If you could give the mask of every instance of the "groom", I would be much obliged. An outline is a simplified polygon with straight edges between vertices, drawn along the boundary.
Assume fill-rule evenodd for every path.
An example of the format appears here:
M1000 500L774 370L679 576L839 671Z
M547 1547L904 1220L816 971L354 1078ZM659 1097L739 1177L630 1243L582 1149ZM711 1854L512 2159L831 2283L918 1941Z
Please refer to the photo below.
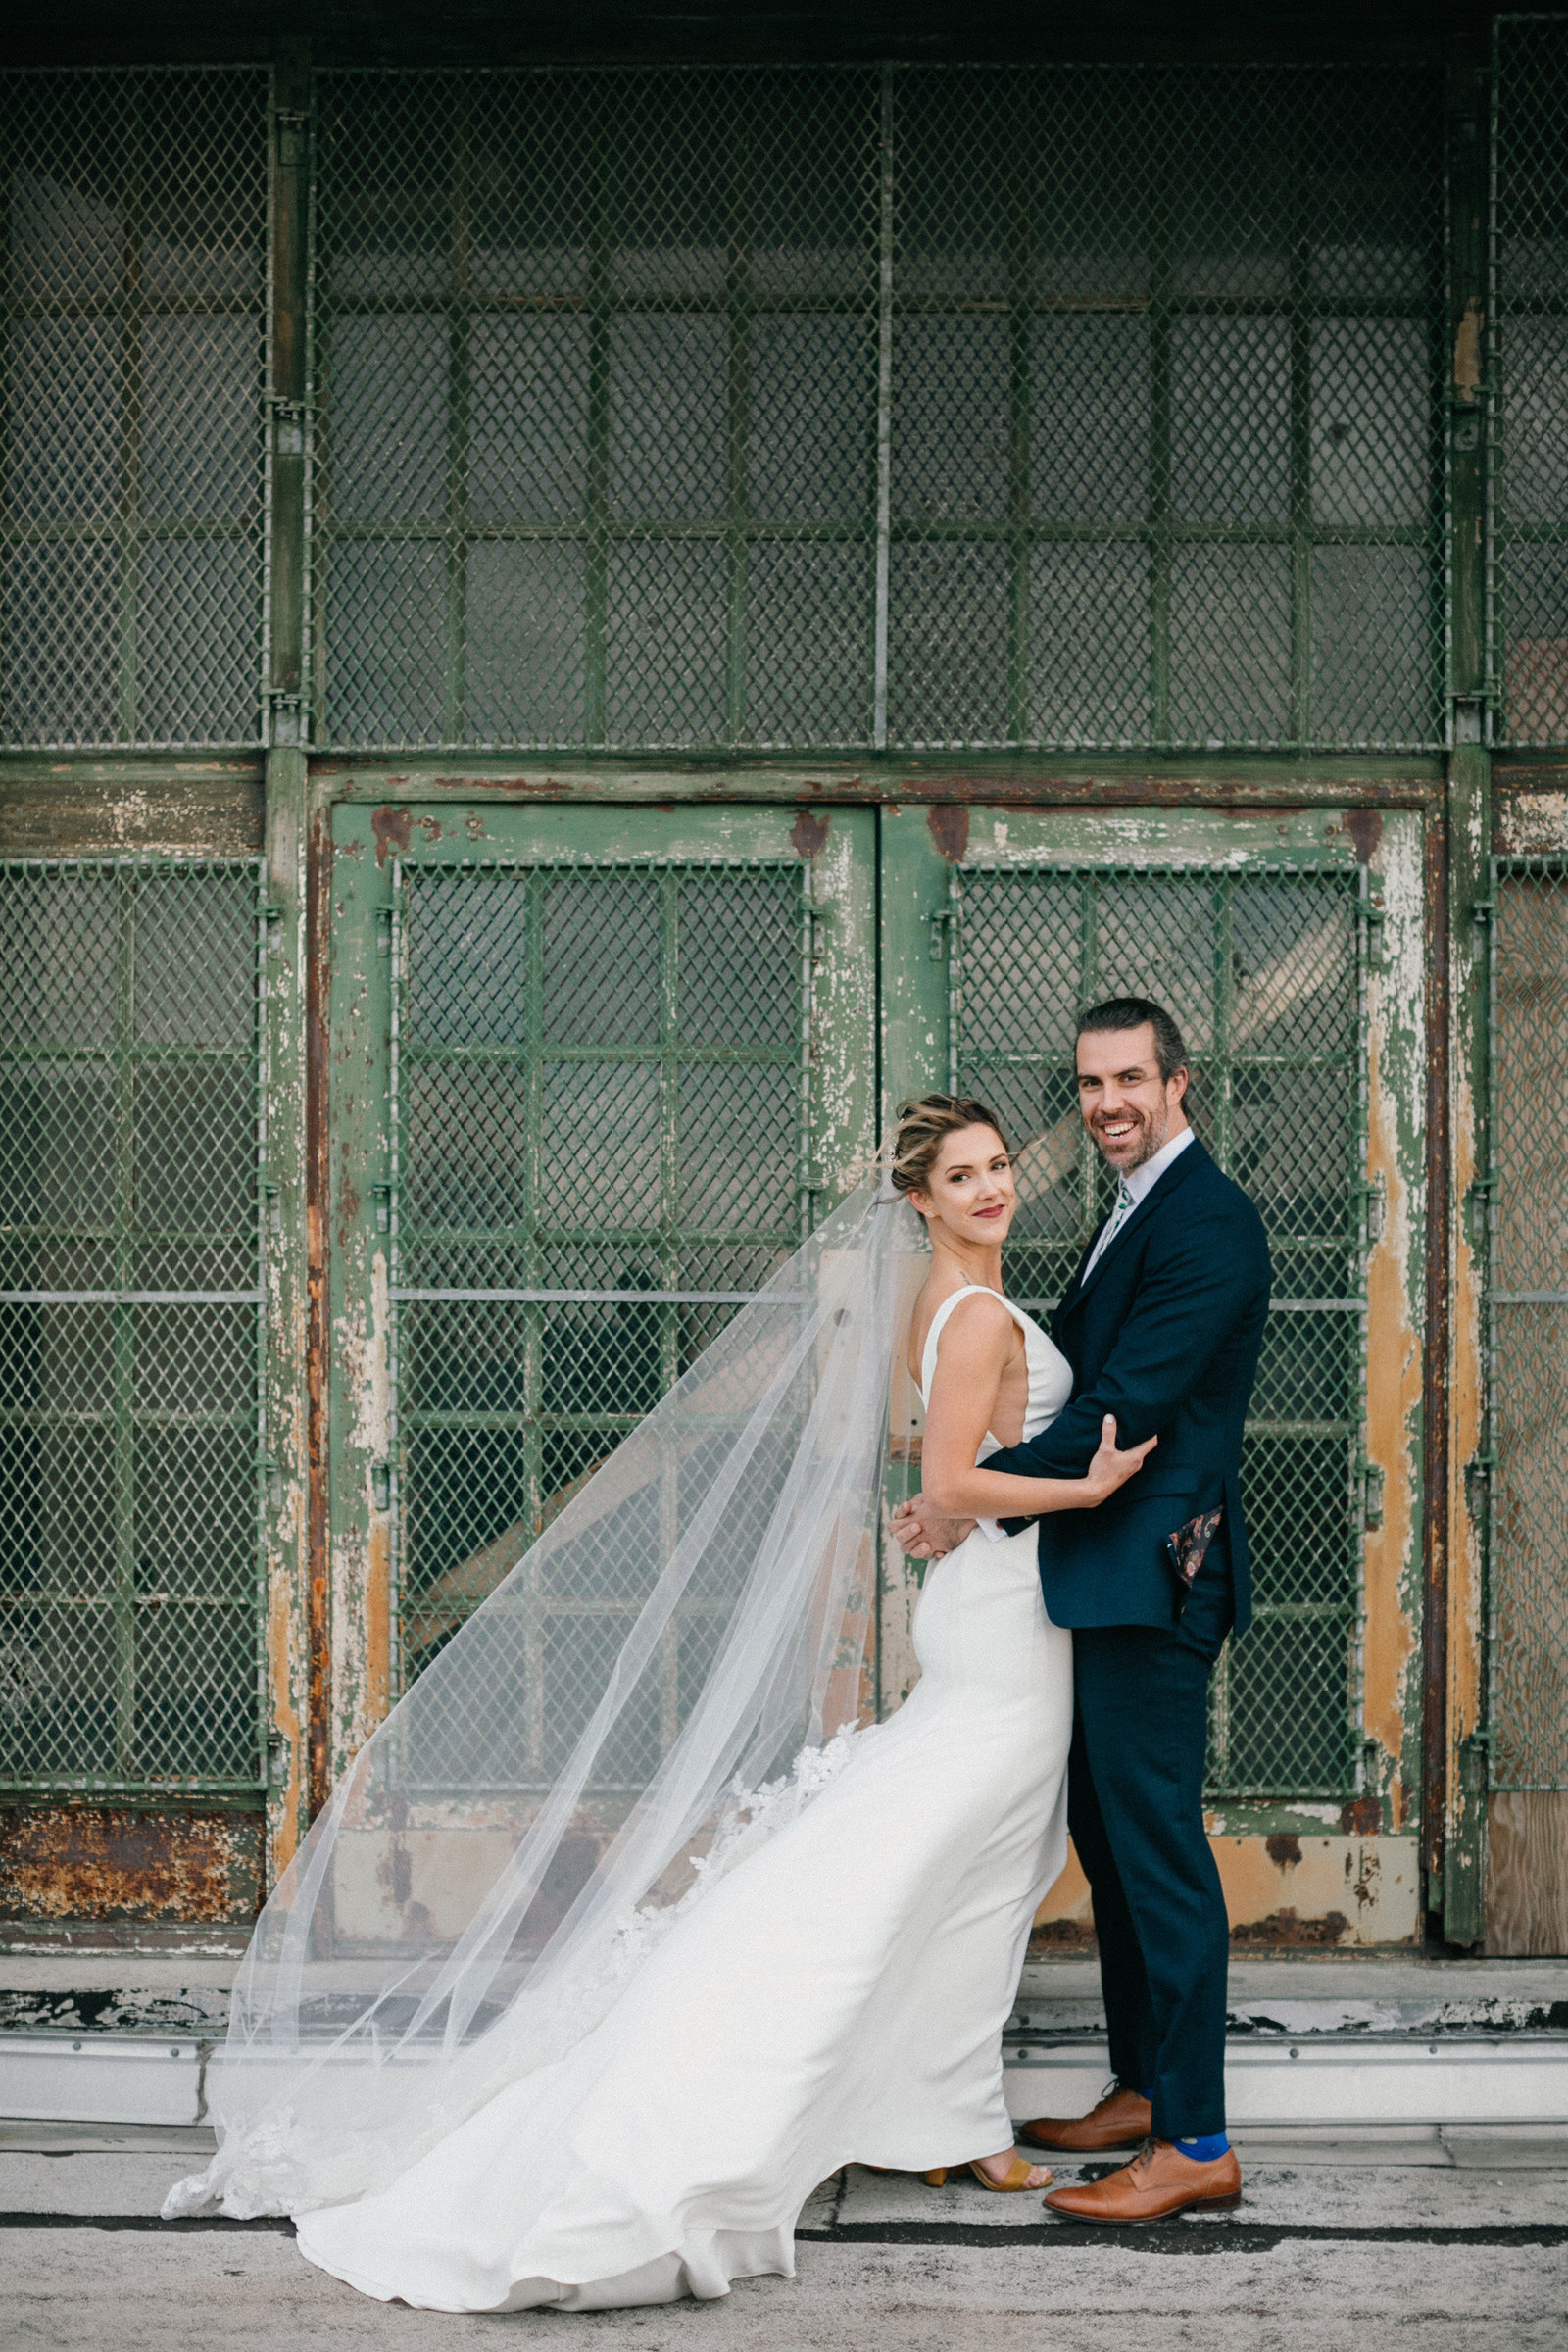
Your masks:
M1069 1826L1092 1889L1114 2084L1087 2118L1026 2122L1022 2136L1042 2147L1087 2156L1143 2143L1133 2161L1093 2183L1054 2191L1045 2203L1070 2217L1109 2223L1152 2220L1239 2198L1242 2175L1225 2133L1224 2068L1229 1923L1201 1811L1208 1675L1228 1631L1250 1623L1249 1557L1237 1478L1243 1435L1268 1306L1271 1268L1259 1213L1200 1144L1185 1116L1189 1057L1172 1015L1145 998L1116 998L1081 1015L1075 1048L1080 1109L1097 1148L1119 1179L1114 1205L1088 1249L1054 1319L1054 1337L1074 1370L1073 1399L1040 1437L987 1457L986 1468L1028 1476L1082 1476L1111 1413L1123 1447L1159 1436L1148 1465L1102 1509L1054 1514L1039 1521L1040 1578L1052 1622L1074 1630L1075 1714L1068 1790ZM929 1557L952 1548L967 1528L938 1517L919 1495L895 1516L894 1532L904 1550Z

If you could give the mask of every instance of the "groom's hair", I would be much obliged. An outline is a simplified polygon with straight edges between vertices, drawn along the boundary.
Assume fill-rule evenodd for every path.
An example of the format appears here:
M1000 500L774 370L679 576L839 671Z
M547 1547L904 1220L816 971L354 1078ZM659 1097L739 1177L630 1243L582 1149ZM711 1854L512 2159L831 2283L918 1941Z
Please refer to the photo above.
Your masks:
M1178 1069L1191 1068L1185 1042L1173 1016L1159 1004L1139 996L1108 999L1079 1013L1075 1036L1133 1030L1148 1024L1153 1031L1155 1054L1162 1079L1168 1083Z

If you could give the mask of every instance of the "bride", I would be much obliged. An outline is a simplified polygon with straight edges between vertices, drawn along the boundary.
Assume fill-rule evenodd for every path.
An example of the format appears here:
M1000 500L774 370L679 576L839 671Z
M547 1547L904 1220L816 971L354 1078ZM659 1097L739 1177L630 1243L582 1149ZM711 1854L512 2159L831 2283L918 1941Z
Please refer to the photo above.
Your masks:
M1034 1911L1065 1861L1065 1772L1072 1717L1071 1638L1044 1613L1033 1526L1010 1538L984 1524L928 1573L912 1628L922 1680L891 1721L862 1727L871 1550L897 1343L926 1404L922 1485L943 1511L979 1519L1094 1507L1133 1476L1150 1448L1119 1452L1111 1420L1086 1479L1066 1481L987 1474L985 1453L1038 1433L1069 1398L1070 1369L1042 1329L1001 1295L1001 1250L1017 1207L1008 1149L982 1103L934 1095L902 1107L887 1189L853 1196L589 1483L411 1690L362 1755L259 1922L212 2095L224 2139L209 2173L174 2189L165 2210L292 2211L305 2257L369 2295L440 2310L587 2309L722 2295L737 2277L793 2273L793 2228L808 2194L847 2161L928 2175L968 2163L984 2187L1008 2193L1047 2183L1012 2148L999 2051ZM572 1709L550 1691L535 1596L549 1592L594 1626L639 1576L652 1584L612 1663ZM616 1795L658 1722L665 1750L627 1802ZM695 1690L668 1680L690 1647L703 1661ZM555 1706L555 1779L526 1769L530 1740L549 1761Z

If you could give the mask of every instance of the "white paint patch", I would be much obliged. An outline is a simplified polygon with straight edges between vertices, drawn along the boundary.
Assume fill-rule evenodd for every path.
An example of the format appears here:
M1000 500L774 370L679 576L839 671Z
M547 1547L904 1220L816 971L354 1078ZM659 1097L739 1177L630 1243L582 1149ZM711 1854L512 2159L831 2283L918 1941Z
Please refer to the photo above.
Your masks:
M386 1460L389 1446L390 1391L387 1260L378 1249L370 1263L370 1325L367 1333L363 1306L358 1302L335 1319L335 1339L353 1417L350 1444L364 1455L368 1481L370 1463Z

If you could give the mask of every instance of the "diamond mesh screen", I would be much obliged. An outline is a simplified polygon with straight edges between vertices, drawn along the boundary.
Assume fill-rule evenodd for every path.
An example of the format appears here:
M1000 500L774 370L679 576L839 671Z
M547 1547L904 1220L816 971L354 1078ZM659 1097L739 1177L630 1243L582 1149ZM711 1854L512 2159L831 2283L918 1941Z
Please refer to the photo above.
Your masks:
M107 862L0 864L0 1787L254 1788L262 1776L259 1746L259 1110L258 869L253 862L184 866Z
M1326 70L1077 68L325 74L318 78L315 394L318 411L316 702L322 738L349 746L1426 745L1441 740L1442 120L1437 78L1405 67Z
M595 1469L804 1236L809 997L805 865L413 866L402 869L394 989L394 1492L403 1680L411 1681ZM526 1704L528 1768L548 1779L569 1749L646 1593L641 1590L532 1592L537 1678ZM706 1671L706 1620L696 1595L671 1626L660 1703L614 1771L629 1783L646 1776L678 1722L683 1681Z
M7 185L3 457L0 491L0 742L39 747L247 744L259 741L263 605L263 373L268 276L267 75L262 71L13 72L0 76L0 121Z
M1568 743L1568 154L1562 130L1568 115L1568 16L1501 17L1496 25L1495 192L1493 244L1495 408L1494 426L1494 628L1500 645L1500 740L1517 745Z
M1493 1072L1490 1298L1493 1488L1490 1575L1492 1786L1505 1789L1568 1788L1568 1529L1563 1510L1563 1432L1568 1423L1568 1113L1564 1109L1563 1071L1568 1062L1568 867L1520 859L1498 866L1493 947Z
M1356 872L964 868L954 875L952 988L953 1082L990 1102L1022 1151L1019 1184L1027 1201L1008 1247L1007 1289L1022 1301L1054 1306L1113 1194L1077 1112L1072 1042L1078 1006L1111 995L1152 995L1176 1014L1193 1056L1191 1114L1200 1139L1256 1202L1268 1231L1275 1284L1242 1467L1255 1595L1254 1628L1223 1654L1212 1688L1209 1774L1214 1791L1243 1795L1341 1795L1354 1787L1358 1756L1365 1296L1365 1054L1359 884Z

